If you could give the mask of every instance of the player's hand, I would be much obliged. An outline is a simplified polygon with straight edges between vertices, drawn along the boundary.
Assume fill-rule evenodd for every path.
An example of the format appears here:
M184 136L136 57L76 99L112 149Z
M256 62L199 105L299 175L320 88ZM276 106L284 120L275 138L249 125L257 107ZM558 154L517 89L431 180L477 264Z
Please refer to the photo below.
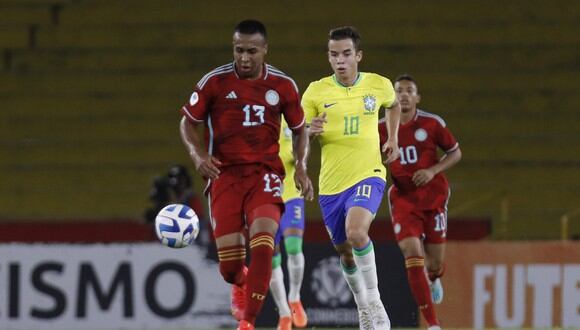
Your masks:
M195 162L196 169L201 176L212 179L216 179L219 175L220 171L218 167L223 164L216 158L210 155L205 156L200 158L199 161Z
M327 123L326 114L326 112L322 112L319 116L312 118L309 128L309 132L308 130L310 136L317 136L323 133L324 131L324 124Z
M425 185L431 181L435 175L434 171L433 171L429 169L422 169L415 172L412 177L412 180L415 185L419 187Z
M314 195L312 183L306 172L305 167L301 166L296 166L296 170L294 176L295 183L298 190L300 190L301 194L306 200L311 201L313 200Z
M397 141L395 140L388 139L386 143L382 146L382 152L386 154L386 158L384 161L385 165L393 162L397 159L399 158L399 149Z

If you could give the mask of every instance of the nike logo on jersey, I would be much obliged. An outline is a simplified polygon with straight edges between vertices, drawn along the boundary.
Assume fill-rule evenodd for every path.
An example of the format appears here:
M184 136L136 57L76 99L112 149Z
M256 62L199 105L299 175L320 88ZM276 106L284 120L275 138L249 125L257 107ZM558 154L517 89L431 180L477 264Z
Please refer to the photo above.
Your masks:
M237 96L235 92L233 91L231 91L226 97L226 99L237 99Z
M328 108L333 106L334 105L338 103L336 102L332 103L324 103L324 108Z

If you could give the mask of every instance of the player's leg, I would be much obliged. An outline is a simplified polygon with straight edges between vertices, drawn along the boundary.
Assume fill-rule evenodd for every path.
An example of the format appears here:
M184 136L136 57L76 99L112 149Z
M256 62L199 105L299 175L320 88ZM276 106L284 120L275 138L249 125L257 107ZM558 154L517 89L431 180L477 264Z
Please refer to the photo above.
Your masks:
M427 264L428 274L430 283L429 284L431 295L432 301L436 304L442 303L444 295L444 292L441 280L442 275L443 276L445 268L443 261L444 249L445 244L427 244L425 247L428 261Z
M243 235L239 233L234 233L216 237L216 245L218 253L219 264L220 272L225 281L232 284L231 299L231 311L233 316L238 320L242 319L246 304L245 291L247 272L247 268L245 264L246 255L245 240Z
M307 324L307 316L300 299L300 291L304 275L305 259L303 252L304 218L304 200L300 197L286 202L286 210L281 221L281 225L284 235L284 245L287 256L287 266L289 278L289 286L288 301L291 307L294 325L299 328L304 328Z
M268 291L272 272L272 259L274 252L274 238L278 229L281 215L284 211L284 204L280 196L282 181L277 174L264 170L260 170L245 179L243 184L248 188L248 193L245 197L244 208L246 212L246 219L249 230L250 263L248 267L248 274L246 284L246 308L244 314L244 320L253 324L261 310Z
M368 304L374 326L373 329L390 329L390 321L388 315L380 298L380 294L378 288L378 279L375 260L374 246L368 235L368 230L370 226L373 216L368 210L361 207L350 207L346 222L347 236L352 247L351 251L356 268L358 268L363 287L366 292Z
M275 251L272 260L272 275L270 281L270 291L274 301L278 309L279 317L278 330L282 330L291 329L292 321L292 316L290 308L287 301L286 290L284 282L284 277L281 265L282 261L282 257L280 251L280 244L282 237L281 231L283 227L280 227L276 233L275 242Z
M430 282L431 291L433 302L437 304L441 303L443 299L443 289L440 278L444 275L445 269L444 259L447 228L447 211L445 206L443 206L432 212L426 212L425 219L425 234L426 236L424 241L426 257L426 266Z
M353 295L358 311L360 329L373 329L373 324L367 297L367 292L363 278L359 269L355 263L351 245L347 240L345 228L345 209L344 204L349 192L345 192L335 195L322 195L319 199L325 225L329 231L330 238L334 246L340 257L341 268L344 277Z
M444 259L445 247L445 243L438 244L425 244L425 251L427 258L426 257L427 262L426 263L430 284L432 299L435 304L440 304L443 299L443 287L441 281L441 277L443 276L445 269Z
M272 270L272 259L274 252L274 237L278 227L278 222L282 211L279 205L273 204L266 204L255 208L248 214L249 230L250 262L248 269L248 274L246 284L246 307L243 319L254 324L257 317L262 307L269 288Z
M371 311L368 300L366 287L360 270L355 263L352 246L346 240L342 243L333 245L339 254L342 272L345 279L353 295L358 310L359 324L361 330L370 330L374 329Z
M407 272L408 282L412 293L422 315L429 326L434 326L439 324L431 297L430 287L424 271L425 267L425 260L420 239L417 237L407 237L398 242L405 259L405 265Z
M439 322L437 319L431 296L428 280L425 274L425 260L422 243L420 238L424 232L424 224L420 216L414 209L414 205L402 199L398 199L391 188L389 191L389 203L394 232L404 257L408 281L413 296L425 320L429 326L438 326Z
M368 235L369 229L374 216L378 209L383 195L385 183L384 180L377 178L370 178L360 182L351 189L352 193L345 205L347 209L346 222L346 232L347 238L353 249L354 260L360 271L366 287L369 305L371 309L375 329L390 329L390 321L387 313L381 300L378 285L378 279L375 259L374 246Z
M208 195L208 199L210 207L210 216L218 254L219 266L220 272L225 281L232 284L231 305L232 315L238 320L242 319L245 306L245 297L246 269L245 265L246 257L246 252L245 237L243 233L245 224L242 219L242 201L239 197L240 192L235 189L228 189L224 188L230 185L236 187L239 186L231 183L236 181L225 173L221 178L213 182Z

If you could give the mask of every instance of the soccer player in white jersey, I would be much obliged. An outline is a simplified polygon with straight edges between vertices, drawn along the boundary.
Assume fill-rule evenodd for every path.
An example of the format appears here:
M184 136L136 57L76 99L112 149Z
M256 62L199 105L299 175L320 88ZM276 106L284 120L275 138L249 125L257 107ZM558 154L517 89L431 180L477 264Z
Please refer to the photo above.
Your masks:
M391 82L386 78L376 74L358 71L358 65L363 55L360 46L360 36L354 27L340 27L330 31L328 43L328 59L335 74L311 83L303 95L302 104L309 125L309 135L318 137L322 149L321 170L319 180L319 201L324 221L336 250L340 256L343 274L353 294L358 308L360 329L390 329L390 321L380 297L373 244L368 235L368 230L381 202L386 183L386 169L382 161L377 127L380 107L386 109L387 123L385 127L392 137L383 145L387 163L397 160L399 151L397 140L400 110Z

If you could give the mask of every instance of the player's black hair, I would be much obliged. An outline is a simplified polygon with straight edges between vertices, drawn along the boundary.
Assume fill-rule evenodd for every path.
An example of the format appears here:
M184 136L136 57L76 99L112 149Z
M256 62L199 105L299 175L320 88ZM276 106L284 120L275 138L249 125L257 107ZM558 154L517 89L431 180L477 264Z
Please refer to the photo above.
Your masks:
M418 85L414 77L407 73L405 73L400 75L395 79L395 82L404 81L408 81L412 82L416 87L418 91Z
M329 35L329 40L333 40L337 41L338 40L351 39L353 43L354 47L356 51L360 50L361 42L361 37L359 33L355 27L351 26L345 26L341 27L338 27L330 30Z
M233 32L237 32L243 34L253 34L257 33L261 34L264 38L266 41L267 37L267 33L265 25L261 22L257 20L252 19L248 19L242 21L237 24Z

